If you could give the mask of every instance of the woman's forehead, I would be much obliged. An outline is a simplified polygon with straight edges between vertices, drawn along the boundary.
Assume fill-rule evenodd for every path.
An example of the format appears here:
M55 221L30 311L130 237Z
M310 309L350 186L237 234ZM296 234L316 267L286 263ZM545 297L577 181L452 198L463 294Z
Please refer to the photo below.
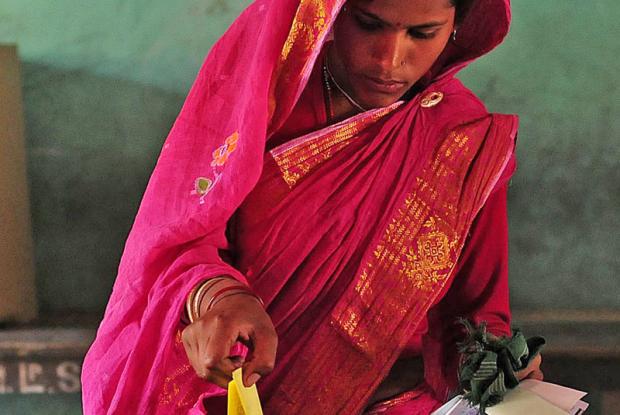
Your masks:
M435 20L444 18L453 12L454 6L450 0L350 0L348 3L354 8L367 12L378 17L382 20L399 27L415 26L425 23L430 20Z
M454 0L348 0L346 4L353 4L370 6L384 8L401 7L415 9L449 8L454 7Z

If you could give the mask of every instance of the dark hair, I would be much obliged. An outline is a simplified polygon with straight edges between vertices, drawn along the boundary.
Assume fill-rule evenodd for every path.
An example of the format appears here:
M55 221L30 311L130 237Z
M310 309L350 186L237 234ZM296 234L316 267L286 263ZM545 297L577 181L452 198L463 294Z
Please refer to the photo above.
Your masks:
M456 20L457 24L462 22L466 16L468 12L475 0L450 0L456 9Z

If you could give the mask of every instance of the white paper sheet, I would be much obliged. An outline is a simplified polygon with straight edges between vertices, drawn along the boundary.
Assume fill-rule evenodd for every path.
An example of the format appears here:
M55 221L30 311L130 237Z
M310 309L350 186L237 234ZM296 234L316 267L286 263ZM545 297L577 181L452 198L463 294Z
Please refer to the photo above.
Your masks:
M519 388L533 392L554 405L567 412L571 412L572 408L587 394L584 392L555 384L536 380L525 380L520 383Z
M588 403L583 401L579 401L570 413L570 415L580 415L584 413L589 406L589 404Z
M518 387L513 390L509 391L504 397L503 401L497 405L486 409L487 415L522 415L526 414L547 415L568 415L568 411L565 411L553 405L533 392Z
M581 400L587 393L581 391L550 383L533 380L525 380L520 383L519 387L507 393L500 404L486 409L487 415L582 415L589 405ZM461 396L457 396L436 411L431 415L478 415L478 408L473 408Z
M459 395L454 398L437 410L431 414L434 415L478 415L478 411L477 408L471 407L468 402Z

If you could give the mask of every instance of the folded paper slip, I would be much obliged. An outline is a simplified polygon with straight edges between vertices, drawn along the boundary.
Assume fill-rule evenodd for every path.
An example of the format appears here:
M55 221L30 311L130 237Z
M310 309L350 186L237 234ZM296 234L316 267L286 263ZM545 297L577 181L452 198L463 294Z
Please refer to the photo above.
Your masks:
M233 380L228 383L228 406L227 411L228 415L263 415L263 414L256 386L255 384L250 387L245 387L243 383L242 369L239 368L232 373Z

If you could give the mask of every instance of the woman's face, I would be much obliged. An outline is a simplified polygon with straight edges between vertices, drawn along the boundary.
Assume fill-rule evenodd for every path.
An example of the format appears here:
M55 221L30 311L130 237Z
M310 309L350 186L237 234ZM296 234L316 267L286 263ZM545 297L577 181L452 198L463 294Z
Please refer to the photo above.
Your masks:
M341 12L334 26L334 41L328 57L329 68L339 83L358 103L367 108L383 107L394 103L401 97L429 70L444 48L454 30L455 8L449 0L349 0L346 5L346 9Z

